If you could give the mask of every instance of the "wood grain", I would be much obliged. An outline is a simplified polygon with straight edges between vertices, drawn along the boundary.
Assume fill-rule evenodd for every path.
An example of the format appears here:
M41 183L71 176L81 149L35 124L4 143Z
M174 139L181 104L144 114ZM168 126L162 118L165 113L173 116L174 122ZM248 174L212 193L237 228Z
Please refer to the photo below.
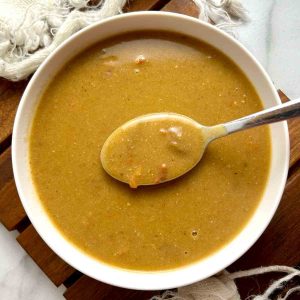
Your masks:
M155 291L140 291L124 289L116 287L111 286L93 279L89 277L84 275L67 290L64 294L65 298L71 300L80 300L84 299L95 300L112 300L116 299L137 300L143 300L150 299L154 295L160 294Z
M290 167L294 166L300 159L300 118L296 118L288 121L289 132L290 138Z
M126 5L124 9L125 12L130 12L148 10L159 10L171 0L142 0L144 1L138 0L140 1L133 0L129 0Z
M300 118L294 118L296 119L292 119L288 120L288 124L290 139L290 167L294 166L300 159ZM278 90L278 93L282 102L284 103L290 100L289 99L281 90Z
M26 216L25 212L21 203L18 195L13 177L11 158L11 150L9 147L0 157L0 221L8 230L12 230L17 228L20 223Z
M199 13L199 9L198 8L193 1L189 0L172 0L162 8L162 11L172 12L176 13L180 13L186 15L194 17L198 17Z
M32 258L55 285L59 286L61 284L70 276L75 272L75 269L70 266L66 263L53 252L40 237L32 225L31 225L21 233L17 238L17 240L23 248Z
M20 100L22 94L26 86L27 82L23 81L16 83L0 78L0 152L4 151L2 143L7 139L8 139L12 132L13 123L18 104Z

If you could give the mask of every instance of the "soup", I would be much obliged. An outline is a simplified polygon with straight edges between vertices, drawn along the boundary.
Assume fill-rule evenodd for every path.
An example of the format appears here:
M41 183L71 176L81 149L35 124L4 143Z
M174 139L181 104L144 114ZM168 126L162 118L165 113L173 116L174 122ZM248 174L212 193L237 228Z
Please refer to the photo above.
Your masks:
M268 127L262 127L240 132L218 140L209 145L200 163L190 172L174 181L153 186L141 186L135 189L110 177L101 166L100 153L104 142L113 131L127 121L140 115L158 112L172 112L185 115L205 125L215 125L253 113L262 109L262 104L254 88L239 68L223 54L210 46L194 39L168 32L132 32L106 40L86 50L67 63L46 88L40 100L32 125L30 137L30 164L33 181L40 200L53 223L63 235L79 249L101 261L122 268L138 270L162 270L180 267L204 258L218 250L229 242L241 231L253 214L263 194L270 167L270 136Z

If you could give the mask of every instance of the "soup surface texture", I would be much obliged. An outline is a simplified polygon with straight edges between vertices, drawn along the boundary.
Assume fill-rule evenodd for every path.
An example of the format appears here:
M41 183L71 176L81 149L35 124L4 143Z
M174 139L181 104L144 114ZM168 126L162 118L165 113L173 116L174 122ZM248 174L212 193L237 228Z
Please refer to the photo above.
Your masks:
M254 212L261 198L268 176L270 160L270 139L268 127L257 128L235 134L218 140L209 145L200 163L191 171L184 176L168 183L134 189L110 177L103 169L100 162L100 151L105 141L113 131L127 121L140 115L157 112L172 112L185 115L205 125L218 124L250 114L262 109L262 104L253 87L238 67L222 53L204 43L172 33L137 32L121 35L100 43L88 49L66 64L51 82L42 96L32 126L30 140L30 162L32 175L39 198L52 221L66 238L83 251L102 261L119 267L140 270L160 270L180 267L210 255L230 241L240 232Z

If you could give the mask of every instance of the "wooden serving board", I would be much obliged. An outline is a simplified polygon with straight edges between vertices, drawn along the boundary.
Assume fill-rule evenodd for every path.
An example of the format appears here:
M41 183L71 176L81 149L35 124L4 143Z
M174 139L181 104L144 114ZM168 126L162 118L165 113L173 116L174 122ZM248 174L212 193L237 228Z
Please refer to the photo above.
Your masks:
M9 230L19 230L17 239L20 244L56 286L64 285L68 288L64 294L66 299L113 300L117 299L144 300L162 291L156 291L144 292L113 287L90 278L71 267L58 257L41 239L29 221L22 206L17 193L13 177L11 159L11 150L10 146L13 122L18 103L28 81L13 83L0 79L0 221ZM288 121L291 146L291 153L289 175L283 198L274 218L262 236L248 252L227 269L233 271L277 264L292 266L300 266L300 211L299 207L300 199L300 118ZM192 0L136 0L128 2L126 11L150 10L160 10L181 13L196 17L199 11ZM262 292L273 278L269 275L264 275L259 278L259 285L253 278L238 280L237 284L243 299L252 294ZM279 90L279 95L283 102L288 101L287 97Z

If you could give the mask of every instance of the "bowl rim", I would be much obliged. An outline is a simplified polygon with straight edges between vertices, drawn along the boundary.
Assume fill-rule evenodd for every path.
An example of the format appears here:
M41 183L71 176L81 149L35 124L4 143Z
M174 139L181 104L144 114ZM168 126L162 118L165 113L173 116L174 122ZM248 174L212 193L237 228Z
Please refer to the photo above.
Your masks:
M104 264L114 271L115 277L110 276L108 279L105 273L100 276L92 272L85 266L75 261L69 259L68 253L62 253L57 246L49 242L47 235L42 228L36 225L35 218L31 212L29 206L25 200L26 196L23 189L22 179L17 161L17 149L19 125L25 103L29 93L36 83L40 75L53 57L70 42L74 40L79 39L90 31L103 24L113 22L120 19L135 18L135 16L151 17L167 17L176 18L178 21L183 20L199 24L196 26L204 26L216 34L221 35L230 41L248 56L250 60L265 78L272 93L278 104L280 100L276 90L266 72L254 56L241 44L231 36L212 25L189 16L168 12L158 12L146 11L144 12L135 12L118 15L97 22L86 27L73 35L59 45L45 60L39 67L28 84L24 92L19 105L15 119L12 138L12 159L13 171L18 193L27 215L29 217L32 224L45 243L60 257L67 263L83 273L97 280L119 287L140 290L159 290L172 288L187 285L209 277L224 269L235 261L245 253L254 244L264 231L272 219L280 201L285 185L287 177L289 165L289 139L287 122L283 122L282 126L284 131L283 150L285 154L283 165L283 170L277 196L274 202L276 203L266 219L264 225L256 232L255 237L251 242L246 245L241 245L238 255L233 255L230 259L226 258L223 263L206 272L205 276L199 276L191 271L193 276L181 276L182 268L178 268L164 271L135 271L116 268L115 266ZM178 273L176 279L173 275L172 283L166 277L163 281L158 274L170 274ZM144 277L144 279L137 281L142 285L138 285L133 279L139 279L135 276ZM201 260L191 264L194 265L201 263ZM69 241L65 239L72 247L76 247ZM153 275L159 277L153 281ZM227 244L222 248L227 248ZM119 276L124 281L120 281ZM127 273L128 277L124 277ZM99 41L102 41L100 36Z

